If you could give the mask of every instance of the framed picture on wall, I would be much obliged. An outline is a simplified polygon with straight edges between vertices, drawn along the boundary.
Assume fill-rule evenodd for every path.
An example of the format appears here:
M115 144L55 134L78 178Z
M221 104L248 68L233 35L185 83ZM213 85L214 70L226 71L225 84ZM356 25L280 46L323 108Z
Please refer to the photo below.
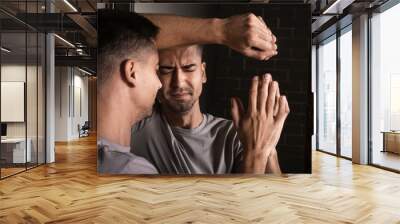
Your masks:
M225 174L311 173L311 136L313 132L313 106L311 88L311 11L308 4L222 3L208 4L170 3L136 3L132 4L102 4L103 8L98 11L99 50L98 55L98 168L99 174L155 174L168 175ZM146 63L141 64L144 58Z

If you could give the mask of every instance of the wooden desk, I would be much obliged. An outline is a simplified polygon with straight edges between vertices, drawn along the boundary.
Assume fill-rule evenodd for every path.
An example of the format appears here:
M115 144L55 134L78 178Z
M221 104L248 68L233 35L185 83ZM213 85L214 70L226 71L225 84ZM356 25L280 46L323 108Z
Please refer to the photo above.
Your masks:
M7 163L22 163L31 162L31 145L32 143L30 138L28 138L25 142L25 138L7 138L5 139L1 139L1 159L6 161L4 162ZM26 141L28 143L25 152L25 149Z
M388 131L384 132L380 132L383 133L383 152L390 152L400 154L400 131Z

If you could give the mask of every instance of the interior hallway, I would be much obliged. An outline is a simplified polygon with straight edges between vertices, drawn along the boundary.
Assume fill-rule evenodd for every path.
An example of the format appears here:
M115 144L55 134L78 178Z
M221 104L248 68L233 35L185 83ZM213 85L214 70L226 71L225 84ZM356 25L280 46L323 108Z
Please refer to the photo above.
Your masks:
M400 199L400 181L399 174L393 173L369 166L354 165L349 161L318 152L313 152L313 175L288 175L288 177L260 176L234 177L165 177L161 178L120 176L114 177L99 177L96 172L96 139L92 136L78 141L56 144L56 163L45 165L6 179L0 182L0 223L37 222L48 222L79 223L83 222L124 223L129 222L148 223L188 223L192 222L241 223L255 222L264 223L306 223L317 222L328 223L349 222L400 223Z

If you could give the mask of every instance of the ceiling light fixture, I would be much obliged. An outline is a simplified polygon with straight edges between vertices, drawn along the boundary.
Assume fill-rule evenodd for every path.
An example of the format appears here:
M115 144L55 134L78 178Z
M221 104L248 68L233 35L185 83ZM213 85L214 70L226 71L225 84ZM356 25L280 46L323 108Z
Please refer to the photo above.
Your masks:
M337 0L332 4L328 7L328 8L324 10L322 14L326 14L331 13L332 9L334 9L340 1L341 0Z
M345 9L352 4L356 0L335 0L330 6L324 10L322 14L327 15L337 15L342 14L344 9Z
M79 70L84 73L90 76L94 75L93 74L85 70L80 68L81 67L77 67L78 69Z
M73 48L75 48L75 45L74 45L70 42L60 36L56 34L53 35L68 45Z
M78 12L78 10L67 0L63 0L65 4L67 4L74 12Z
M1 47L1 51L3 51L7 53L10 53L12 51L4 47Z

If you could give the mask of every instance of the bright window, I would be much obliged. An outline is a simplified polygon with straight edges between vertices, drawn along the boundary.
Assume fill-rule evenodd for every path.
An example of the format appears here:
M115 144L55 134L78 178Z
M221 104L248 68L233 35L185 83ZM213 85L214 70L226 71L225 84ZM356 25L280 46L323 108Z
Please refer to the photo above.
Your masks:
M318 92L317 90L318 98L318 132L317 141L318 143L317 148L321 150L333 153L336 153L336 83L336 78L337 74L336 69L336 37L332 37L327 42L319 45L318 52Z

